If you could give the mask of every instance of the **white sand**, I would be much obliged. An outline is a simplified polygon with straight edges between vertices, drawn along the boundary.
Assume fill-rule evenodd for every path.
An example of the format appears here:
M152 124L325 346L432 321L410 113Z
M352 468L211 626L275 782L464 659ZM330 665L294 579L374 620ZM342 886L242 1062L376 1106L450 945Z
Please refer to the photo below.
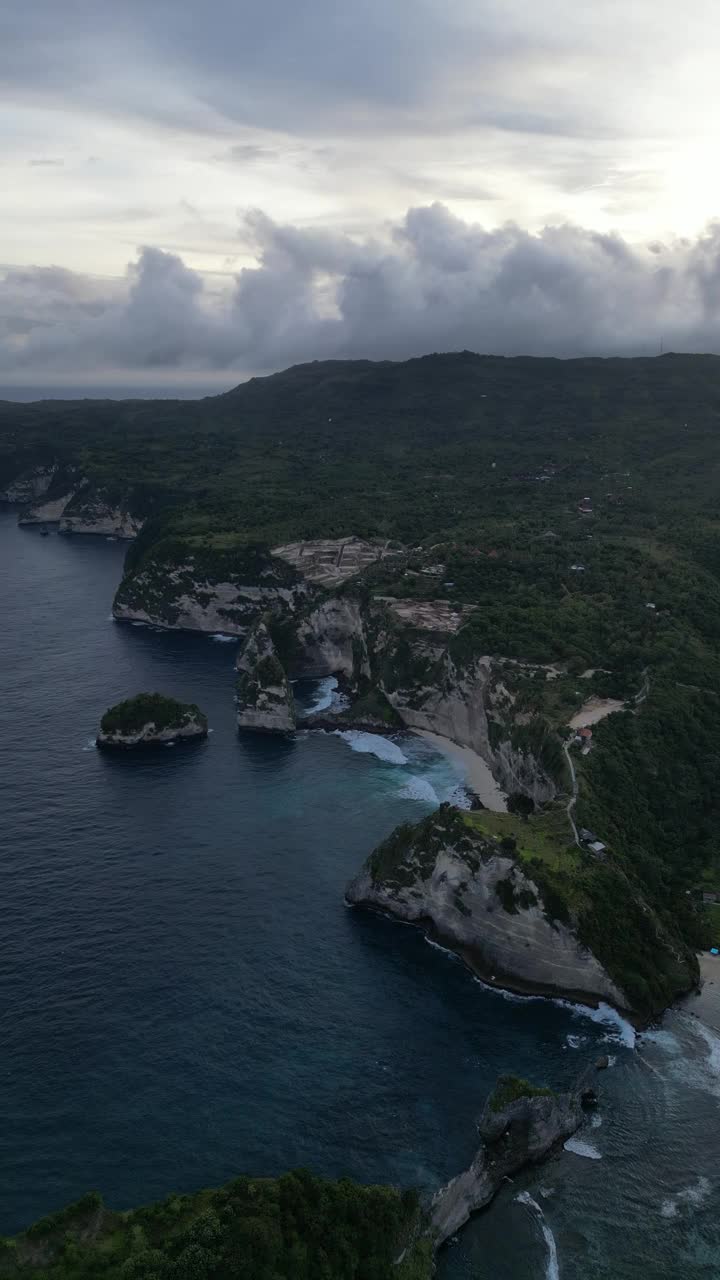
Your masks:
M506 798L493 777L489 767L479 754L470 748L459 745L447 738L426 730L413 730L432 744L441 752L462 765L468 786L479 798L486 808L496 812L507 812Z
M589 726L598 722L613 713L624 709L624 702L616 699L603 699L592 697L585 702L580 710L569 720L569 727L576 729Z
M720 956L711 956L708 951L698 955L700 968L702 987L700 994L689 996L683 1003L683 1007L702 1021L716 1031L720 1031Z

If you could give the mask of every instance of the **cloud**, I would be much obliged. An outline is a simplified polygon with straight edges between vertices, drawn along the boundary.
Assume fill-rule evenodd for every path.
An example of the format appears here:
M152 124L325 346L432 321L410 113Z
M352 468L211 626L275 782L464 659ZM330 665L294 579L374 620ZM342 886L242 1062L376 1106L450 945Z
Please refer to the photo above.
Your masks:
M180 257L151 246L143 249L122 281L100 281L58 269L8 269L0 282L0 369L6 372L98 369L225 369L234 374L272 370L297 361L335 357L403 358L430 351L468 349L499 354L574 355L655 354L662 339L666 349L720 351L720 223L711 224L700 237L636 246L620 237L561 223L534 235L511 223L493 231L458 218L440 203L412 209L382 237L355 238L338 232L278 224L258 210L245 216L243 234L254 247L255 262L219 288L185 265Z

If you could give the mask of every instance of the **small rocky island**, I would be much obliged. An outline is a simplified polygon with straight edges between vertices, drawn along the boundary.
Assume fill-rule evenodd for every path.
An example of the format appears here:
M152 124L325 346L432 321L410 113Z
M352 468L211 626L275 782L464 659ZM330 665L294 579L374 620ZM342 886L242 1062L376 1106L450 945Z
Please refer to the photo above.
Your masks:
M157 693L141 693L110 708L102 718L96 745L104 749L130 749L204 738L208 732L207 718L195 704L187 704Z

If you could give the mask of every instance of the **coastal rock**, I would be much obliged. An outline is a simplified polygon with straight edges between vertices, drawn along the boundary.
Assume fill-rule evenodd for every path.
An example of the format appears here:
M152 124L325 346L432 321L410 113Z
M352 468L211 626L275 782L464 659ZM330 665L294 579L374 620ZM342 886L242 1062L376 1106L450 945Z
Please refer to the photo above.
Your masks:
M459 811L446 805L415 826L400 827L376 849L346 891L347 903L373 908L428 929L432 935L457 952L481 977L514 990L567 996L593 1005L606 1000L624 1011L630 1007L626 997L593 954L578 939L571 924L549 918L540 889L517 859L498 842L480 835Z
M244 547L236 550L189 549L184 559L151 558L126 574L117 591L113 605L113 616L120 621L141 621L172 629L243 636L265 612L272 611L278 618L291 617L306 601L308 586L291 566L262 548Z
M506 1179L515 1175L524 1167L542 1160L579 1128L583 1120L582 1084L570 1092L557 1094L545 1089L539 1089L513 1077L502 1078L485 1106L478 1127L483 1142L470 1167L438 1190L430 1207L430 1231L436 1249L456 1233L474 1213L488 1205Z
M59 532L109 536L128 540L135 538L142 528L143 520L131 511L131 504L127 496L121 500L91 486L86 486L69 497L59 517Z
M103 716L96 743L99 748L124 750L203 738L208 734L208 720L195 704L185 704L158 694L141 694L122 702L109 709Z
M316 606L298 625L297 638L299 649L296 665L304 675L340 675L353 682L370 677L370 666L363 614L359 601L351 596L328 597Z
M254 627L238 657L236 665L238 670L237 699L238 704L237 721L239 728L278 733L293 732L296 726L295 710L292 690L284 668L277 655L266 619L261 619Z
M5 502L26 504L35 503L45 496L58 470L57 462L35 466L27 469L18 474L15 478L0 494L0 500Z
M407 728L432 732L473 750L488 764L495 779L505 793L520 792L526 795L538 806L553 800L558 788L546 770L531 752L514 747L512 743L512 699L503 682L501 665L489 655L481 656L466 668L460 668L447 651L441 654L431 685L406 681L386 694Z

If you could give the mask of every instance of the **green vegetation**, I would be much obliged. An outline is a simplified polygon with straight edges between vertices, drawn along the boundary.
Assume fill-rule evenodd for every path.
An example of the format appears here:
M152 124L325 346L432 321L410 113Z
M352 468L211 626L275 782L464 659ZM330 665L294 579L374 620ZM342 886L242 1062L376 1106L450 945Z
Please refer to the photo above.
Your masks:
M489 1109L495 1113L499 1113L521 1098L548 1097L554 1096L552 1090L546 1087L535 1086L525 1079L510 1075L499 1076L494 1090L488 1102Z
M207 719L195 704L186 704L160 694L141 693L110 708L103 716L101 722L101 731L105 734L123 734L128 735L140 732L145 725L152 723L158 731L181 728L192 721L197 721L207 729Z
M550 919L579 918L584 939L601 949L606 964L644 1009L656 1009L687 981L689 949L707 938L707 919L691 894L706 875L720 883L720 539L720 357L667 355L659 359L506 359L463 352L403 362L336 361L303 365L200 402L0 403L0 485L34 465L55 461L147 521L130 552L118 599L173 624L185 589L200 595L215 582L252 582L294 590L296 572L268 554L270 547L293 538L352 535L397 539L408 551L381 562L342 589L366 601L380 595L413 600L444 599L467 612L449 643L449 660L461 674L486 653L500 661L513 715L492 714L489 739L533 756L562 791L569 785L559 740L573 712L592 694L626 700L629 710L596 726L592 754L578 758L577 822L597 832L611 850L607 864L589 864L564 834L546 839L542 822L511 833L523 864L530 865ZM383 617L377 631L394 628L394 647L379 645L378 676L386 690L441 686L448 673L433 635L422 649ZM253 609L241 606L227 623L245 627ZM292 654L292 636L285 626L280 659Z
M0 1277L43 1280L315 1280L429 1280L432 1269L431 1245L419 1236L423 1224L416 1193L375 1186L360 1186L346 1179L327 1181L300 1169L276 1179L239 1178L220 1189L170 1197L162 1203L124 1213L108 1211L95 1193L34 1225L21 1236L0 1241ZM394 1263L405 1249L407 1253L399 1267Z

